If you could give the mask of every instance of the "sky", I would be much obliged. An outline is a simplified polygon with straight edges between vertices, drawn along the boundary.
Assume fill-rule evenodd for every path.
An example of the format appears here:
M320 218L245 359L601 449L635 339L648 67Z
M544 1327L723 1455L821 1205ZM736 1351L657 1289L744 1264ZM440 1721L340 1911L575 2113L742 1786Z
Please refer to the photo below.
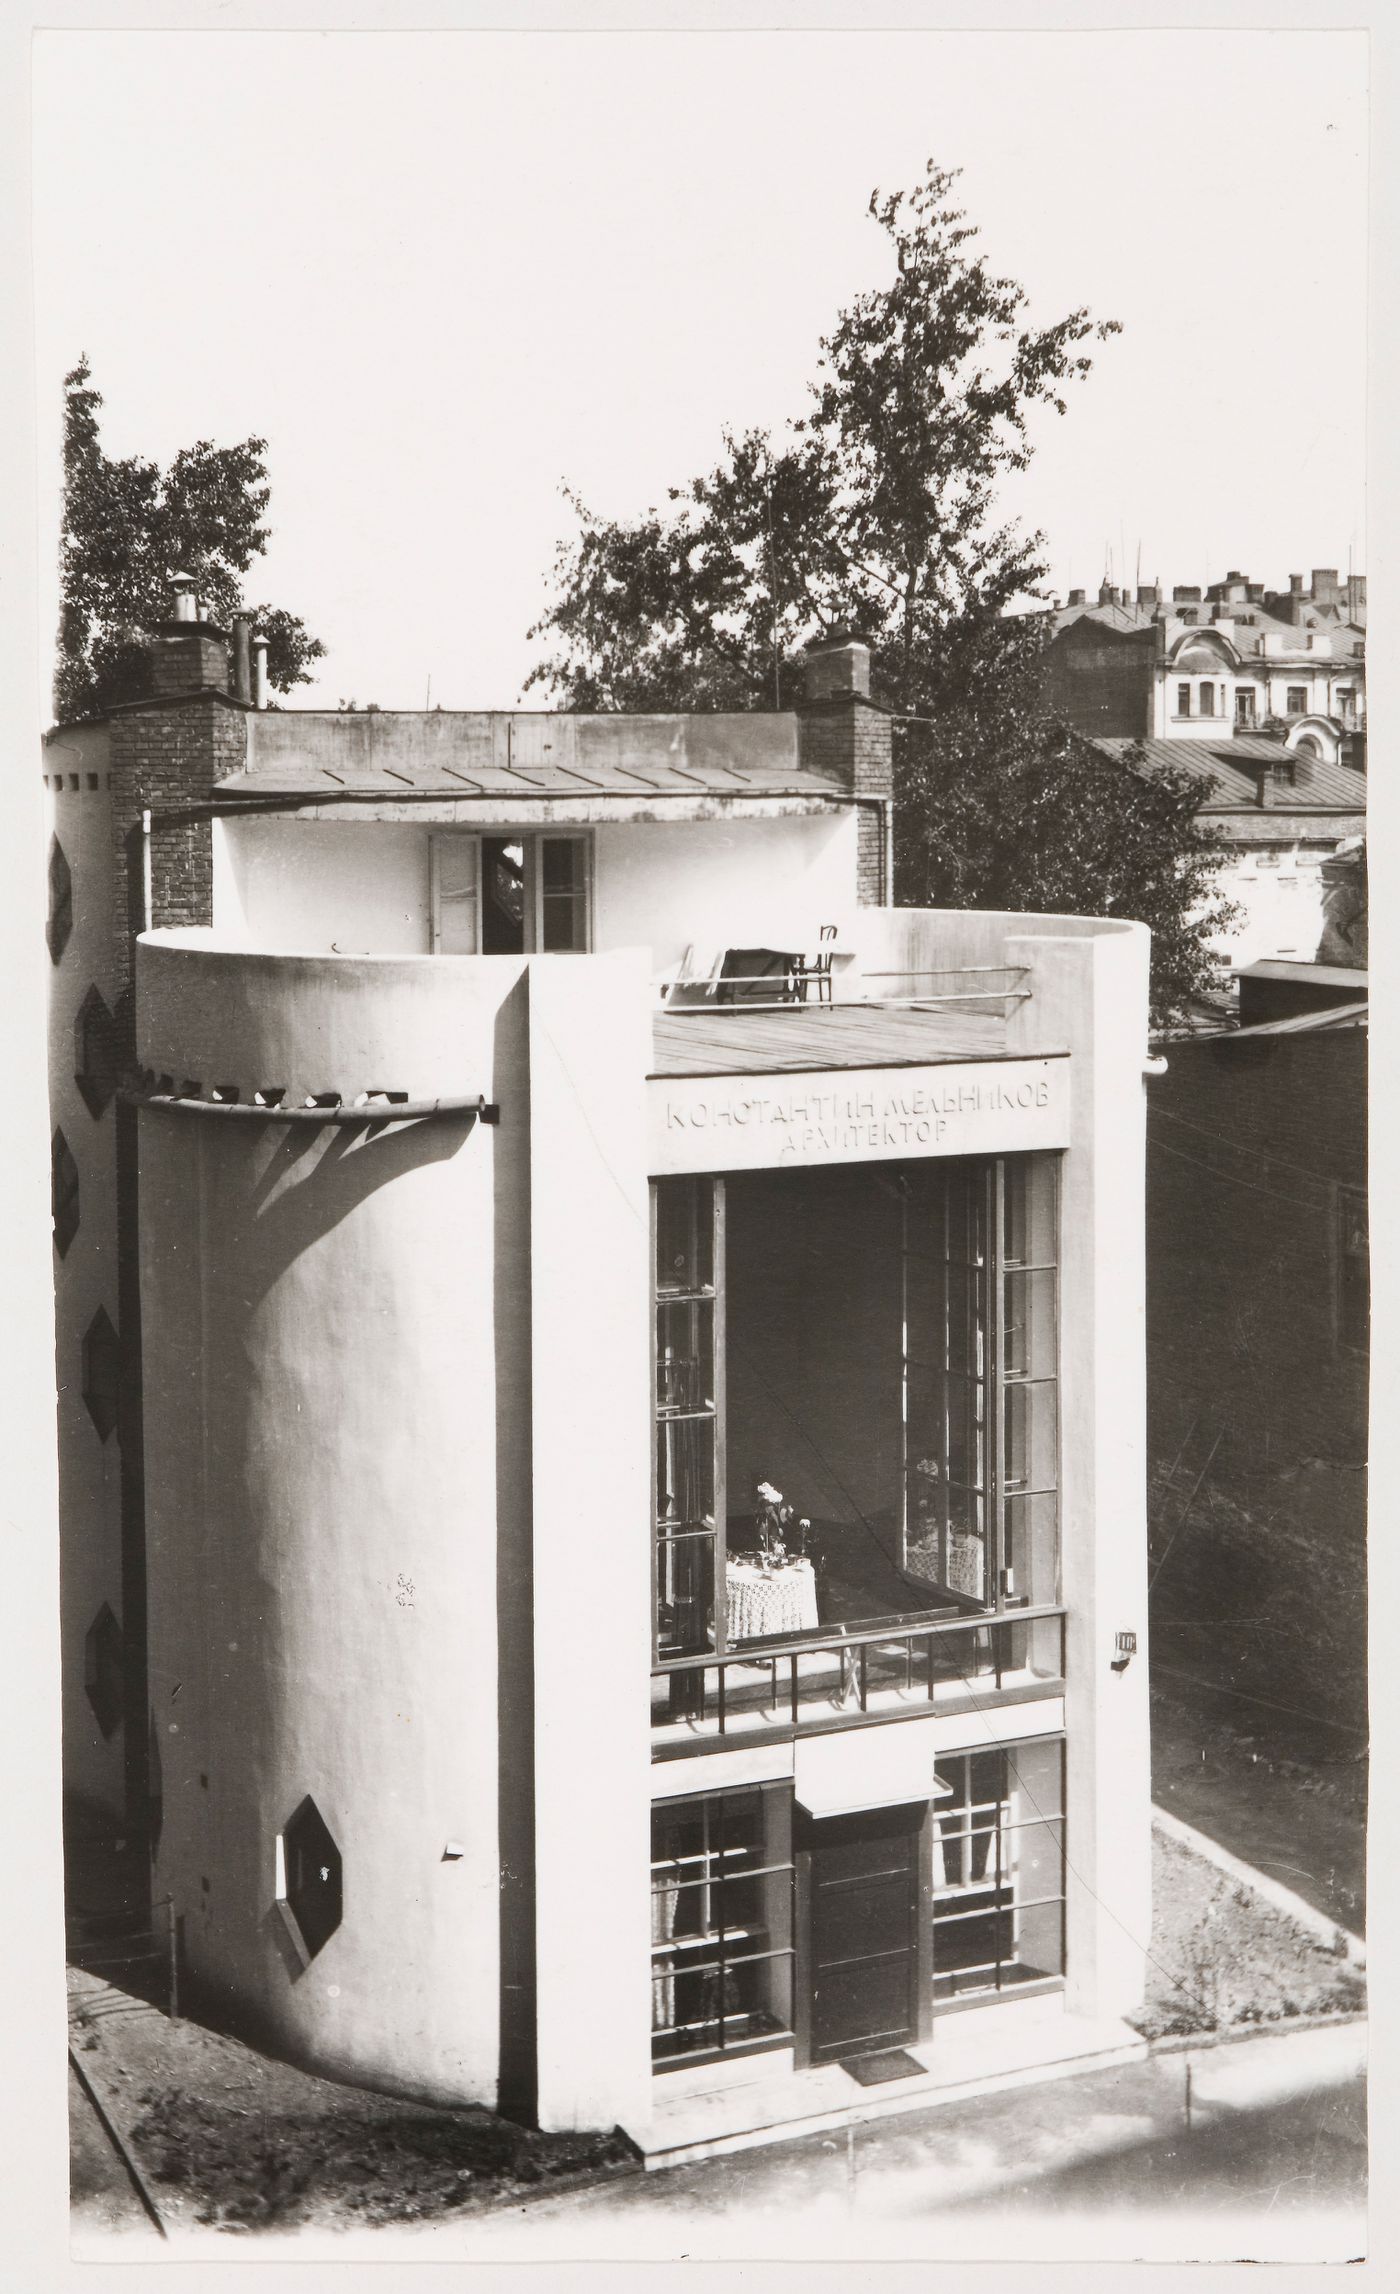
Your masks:
M1123 324L1063 417L1040 421L1031 470L1007 484L1003 510L1046 535L1054 588L1119 581L1206 582L1235 567L1274 586L1316 565L1365 570L1366 36L1358 31L1216 31L40 32L34 46L34 227L37 377L46 569L56 551L61 378L83 350L91 357L108 451L165 458L195 439L267 438L274 535L251 592L300 614L329 649L300 705L510 707L521 695L557 541L572 529L565 484L597 512L623 518L664 502L667 488L710 466L724 426L779 426L802 411L819 339L854 295L888 277L885 238L865 212L870 190L912 186L929 158L963 171L958 194L994 268L1022 282L1042 323L1080 305Z

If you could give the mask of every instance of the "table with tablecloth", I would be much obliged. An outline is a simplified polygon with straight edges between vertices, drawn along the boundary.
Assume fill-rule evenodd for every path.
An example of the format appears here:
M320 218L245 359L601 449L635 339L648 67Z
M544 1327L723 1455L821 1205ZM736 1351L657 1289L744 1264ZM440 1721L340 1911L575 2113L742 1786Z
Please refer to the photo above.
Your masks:
M756 1561L732 1558L727 1561L725 1572L729 1639L771 1637L815 1631L819 1624L815 1571L809 1559L793 1559L764 1568Z

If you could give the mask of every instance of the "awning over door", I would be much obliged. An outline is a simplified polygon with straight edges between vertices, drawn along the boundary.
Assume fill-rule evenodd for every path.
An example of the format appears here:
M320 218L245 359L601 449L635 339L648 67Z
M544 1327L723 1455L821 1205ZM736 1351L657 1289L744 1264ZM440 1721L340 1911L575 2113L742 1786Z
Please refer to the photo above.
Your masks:
M795 1746L794 1779L796 1802L813 1816L821 1818L945 1797L953 1790L935 1774L935 1720L931 1717L798 1740Z

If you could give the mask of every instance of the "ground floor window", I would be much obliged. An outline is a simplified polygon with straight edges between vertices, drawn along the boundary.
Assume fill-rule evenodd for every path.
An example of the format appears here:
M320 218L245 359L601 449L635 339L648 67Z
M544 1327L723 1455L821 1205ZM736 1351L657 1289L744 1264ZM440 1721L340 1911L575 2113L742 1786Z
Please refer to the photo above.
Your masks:
M935 2003L1012 1989L1064 1973L1064 1852L1063 1745L1054 1741L939 1758L938 1775L953 1790L936 1803L932 1870L933 1986Z
M936 2043L937 2015L1061 1981L1065 1970L1064 1745L1057 1738L937 1756L926 1800L814 1817L783 1782L663 1801L653 1807L651 1883L652 2060L659 2071L767 2048L793 2047L799 2066L841 2060L896 2046Z
M652 2045L654 2062L671 2065L788 2041L793 2029L793 1873L790 1787L773 1786L663 1802L653 1809L651 1888Z

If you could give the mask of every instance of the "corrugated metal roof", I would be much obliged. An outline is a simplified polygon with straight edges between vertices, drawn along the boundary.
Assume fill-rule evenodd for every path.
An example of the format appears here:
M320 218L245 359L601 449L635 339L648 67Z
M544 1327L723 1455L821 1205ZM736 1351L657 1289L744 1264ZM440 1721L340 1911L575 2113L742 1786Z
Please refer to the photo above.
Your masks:
M1366 806L1366 778L1352 767L1302 755L1261 734L1212 740L1147 738L1140 743L1123 736L1093 736L1094 746L1117 758L1140 745L1151 764L1185 769L1207 784L1211 792L1201 808L1205 811L1248 812L1262 820L1281 815L1299 816L1315 812L1342 812L1364 817ZM1280 786L1271 805L1260 807L1256 772L1244 770L1242 762L1294 764L1300 775L1296 786Z

